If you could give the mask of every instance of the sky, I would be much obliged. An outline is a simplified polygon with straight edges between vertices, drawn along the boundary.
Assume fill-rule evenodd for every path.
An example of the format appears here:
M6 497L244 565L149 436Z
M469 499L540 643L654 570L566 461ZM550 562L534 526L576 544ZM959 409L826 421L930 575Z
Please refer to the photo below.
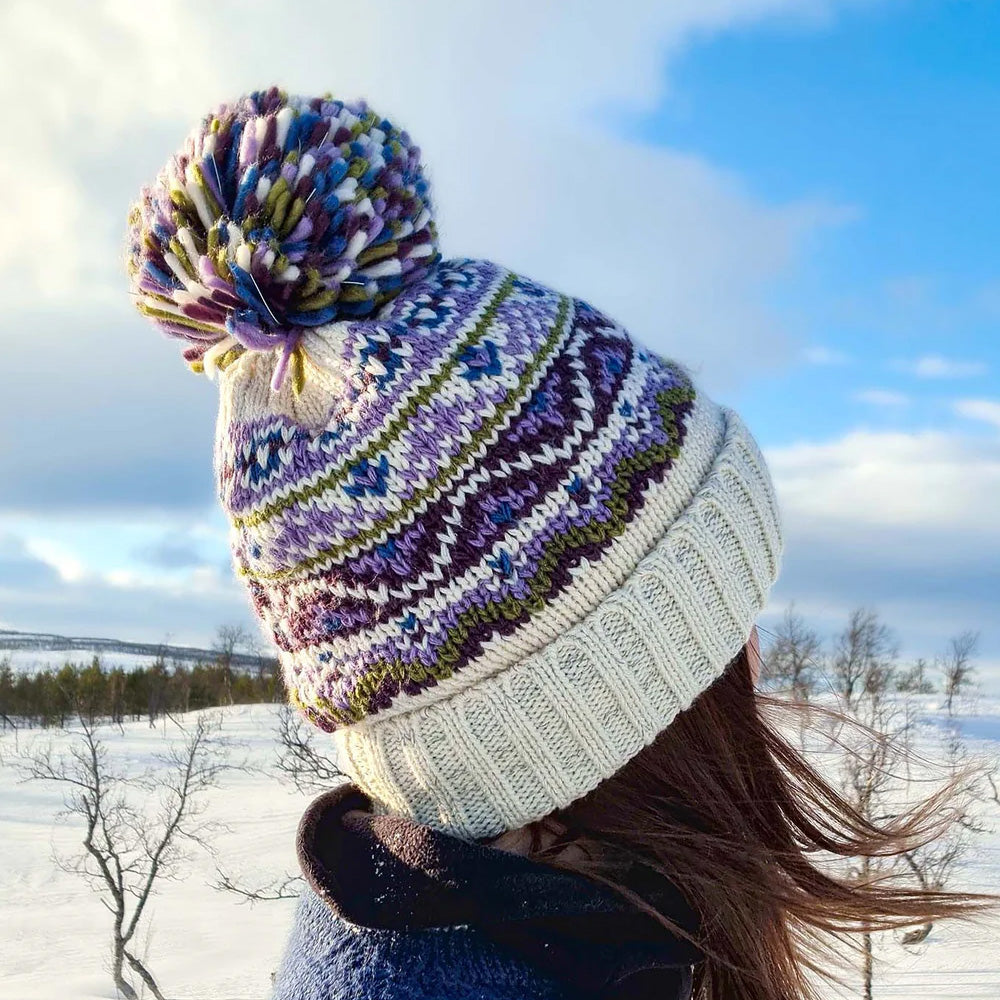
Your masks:
M127 205L205 111L243 92L276 83L291 91L361 98L407 128L424 151L445 255L489 257L585 299L624 322L640 341L688 365L711 395L741 411L765 448L778 488L787 529L785 564L767 621L791 601L825 635L837 630L852 607L873 606L897 633L903 656L935 656L958 631L979 630L983 685L1000 692L1000 374L1000 133L995 126L1000 110L1000 6L988 0L622 0L611 18L601 3L298 2L275 16L274 4L165 0L155 5L8 0L0 12L0 86L25 97L0 109L0 302L5 377L0 409L0 627L206 644L220 623L250 621L246 603L230 572L225 521L215 508L210 467L216 387L187 371L173 346L130 308L120 261Z

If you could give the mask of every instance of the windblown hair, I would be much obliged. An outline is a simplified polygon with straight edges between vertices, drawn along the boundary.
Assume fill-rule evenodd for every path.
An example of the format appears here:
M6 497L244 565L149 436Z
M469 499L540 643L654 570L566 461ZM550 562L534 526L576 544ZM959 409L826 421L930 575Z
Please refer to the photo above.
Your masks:
M614 878L624 861L639 859L675 884L698 914L702 924L695 940L706 957L695 969L695 1000L803 1000L816 996L808 971L836 980L844 962L832 945L845 941L857 948L857 934L924 924L941 918L971 916L997 900L991 897L904 886L897 877L884 874L852 877L837 859L892 858L938 838L950 820L951 784L882 826L867 820L781 735L777 727L784 716L801 724L801 708L756 692L746 648L720 678L647 747L591 794L533 826L531 856L602 881L651 909ZM669 929L679 931L668 918L651 911Z

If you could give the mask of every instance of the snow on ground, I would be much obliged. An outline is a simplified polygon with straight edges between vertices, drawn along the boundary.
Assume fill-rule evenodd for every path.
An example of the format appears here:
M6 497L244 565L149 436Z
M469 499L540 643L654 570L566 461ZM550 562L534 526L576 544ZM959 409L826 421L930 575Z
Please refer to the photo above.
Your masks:
M206 817L230 828L215 838L218 860L199 852L183 869L181 879L163 883L149 907L148 963L167 997L188 1000L260 1000L269 994L271 972L276 968L292 916L293 901L262 902L252 907L211 887L218 865L247 885L265 883L272 875L297 872L294 854L295 828L309 799L282 784L271 774L224 774L220 787L211 791ZM61 790L44 783L19 784L12 767L0 765L0 1000L104 1000L115 997L110 969L110 916L84 882L53 864L53 850L66 857L78 846L77 821L53 822L62 805ZM276 706L259 705L230 707L222 713L224 734L244 743L251 762L270 767L275 757ZM177 735L170 723L152 729L142 721L124 725L124 736L110 726L104 734L109 747L139 771ZM65 744L67 734L50 730L18 735L21 751L33 739ZM0 739L4 761L15 752L11 736Z
M294 832L308 798L291 790L273 775L277 707L260 705L229 708L222 713L224 734L244 743L251 760L266 770L255 774L228 773L211 796L207 817L229 827L215 839L217 859L199 852L184 869L182 878L162 884L148 911L150 931L145 954L167 997L188 1000L262 1000L269 995L270 975L279 960L294 908L293 901L265 902L252 907L212 888L218 865L245 884L261 884L275 876L295 872ZM109 914L84 883L53 864L53 851L65 857L79 845L75 821L56 819L61 807L61 790L41 783L19 784L16 772L4 763L0 768L0 1000L111 1000L115 995L109 971ZM939 1000L996 1000L1000 995L1000 918L980 925L940 923L922 945L906 949L891 938L879 943L876 997ZM107 744L129 766L141 769L172 739L170 722L152 729L142 721L106 731ZM1000 893L1000 808L987 817L996 831L980 840L955 885ZM1000 702L985 702L957 720L971 749L997 758L1000 753ZM0 757L5 762L35 739L65 746L69 736L57 730L0 736ZM831 991L829 997L859 997L856 974L848 973L849 989ZM935 727L930 725L926 742L931 744Z
M876 973L874 995L879 1000L898 998L917 1000L1000 1000L1000 911L979 922L947 921L936 924L927 939L918 946L902 946L897 935L882 935L875 938ZM940 761L942 740L957 732L971 755L985 762L1000 763L1000 700L971 699L956 705L955 715L949 718L936 697L932 696L914 699L922 704L920 735L913 747L918 756ZM978 811L978 818L989 831L977 838L948 887L955 890L1000 894L1000 806L987 802ZM830 1000L862 997L859 974L849 969L844 987L828 987Z

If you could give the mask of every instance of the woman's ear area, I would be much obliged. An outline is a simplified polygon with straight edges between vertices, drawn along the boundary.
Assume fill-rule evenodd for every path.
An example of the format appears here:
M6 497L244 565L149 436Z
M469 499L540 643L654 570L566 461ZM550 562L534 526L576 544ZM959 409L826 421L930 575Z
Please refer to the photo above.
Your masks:
M748 662L750 666L751 673L754 686L758 684L760 677L762 663L760 651L760 643L759 634L755 624L752 629L746 645Z

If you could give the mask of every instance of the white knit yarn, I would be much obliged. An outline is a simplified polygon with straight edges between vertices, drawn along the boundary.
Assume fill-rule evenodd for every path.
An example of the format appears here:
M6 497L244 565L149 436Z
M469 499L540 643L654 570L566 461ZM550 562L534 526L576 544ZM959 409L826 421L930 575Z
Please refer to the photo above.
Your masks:
M619 770L717 678L746 641L777 574L781 548L780 529L771 480L755 443L737 414L705 402L695 433L681 449L690 470L699 467L700 482L691 482L687 505L678 512L677 497L656 506L657 526L645 509L640 530L648 541L638 562L634 560L636 534L581 570L550 616L565 616L565 631L528 655L506 666L494 658L461 670L445 696L384 718L382 714L334 733L340 766L371 796L376 807L473 840L516 828L570 804Z

